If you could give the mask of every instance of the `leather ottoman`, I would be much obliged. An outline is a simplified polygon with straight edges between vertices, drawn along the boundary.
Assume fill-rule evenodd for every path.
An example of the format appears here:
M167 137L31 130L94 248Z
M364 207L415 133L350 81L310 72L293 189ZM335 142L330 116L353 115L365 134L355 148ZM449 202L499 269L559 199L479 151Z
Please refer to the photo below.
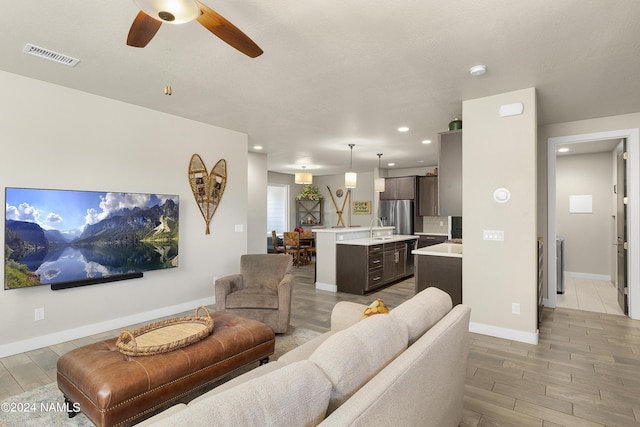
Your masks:
M198 342L177 350L157 355L132 357L121 354L116 345L116 338L74 349L62 356L57 363L57 383L67 402L68 408L72 409L79 404L80 409L96 426L114 426L126 423L166 405L247 365L256 362L266 363L275 350L275 337L271 328L263 323L223 312L215 312L210 315L214 320L214 330L211 335Z

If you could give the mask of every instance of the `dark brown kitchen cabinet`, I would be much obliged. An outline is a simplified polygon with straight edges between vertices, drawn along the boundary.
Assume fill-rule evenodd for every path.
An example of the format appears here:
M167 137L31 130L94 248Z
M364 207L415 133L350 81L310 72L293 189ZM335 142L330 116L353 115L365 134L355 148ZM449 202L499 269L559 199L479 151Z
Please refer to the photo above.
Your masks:
M336 250L336 282L338 291L361 295L413 274L413 263L408 261L408 257L412 256L409 252L414 246L413 239L403 241L386 243L367 246L361 245L338 244Z
M438 176L420 176L418 179L418 216L439 216L438 201Z
M429 287L436 287L448 293L452 297L453 306L462 303L462 258L458 257L423 255L415 255L417 266L416 265L415 292L417 293Z
M414 200L416 197L416 176L409 176L405 177L401 177L385 178L385 191L380 193L380 200Z
M462 130L444 132L439 134L438 186L439 210L439 216L462 216Z
M397 279L404 277L406 272L407 247L405 241L401 242L385 243L383 246L383 279L385 283L389 283Z
M449 238L445 235L420 235L417 243L417 247L420 248L431 246L438 244L443 243Z

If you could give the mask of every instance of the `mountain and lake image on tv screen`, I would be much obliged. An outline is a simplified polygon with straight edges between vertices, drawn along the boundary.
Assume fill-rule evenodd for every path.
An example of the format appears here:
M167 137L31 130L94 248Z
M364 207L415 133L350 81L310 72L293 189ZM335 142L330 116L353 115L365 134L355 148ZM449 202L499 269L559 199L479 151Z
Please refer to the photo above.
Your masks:
M48 284L95 279L161 269L177 267L178 259L179 199L177 195L13 188L6 188L5 235L5 290Z

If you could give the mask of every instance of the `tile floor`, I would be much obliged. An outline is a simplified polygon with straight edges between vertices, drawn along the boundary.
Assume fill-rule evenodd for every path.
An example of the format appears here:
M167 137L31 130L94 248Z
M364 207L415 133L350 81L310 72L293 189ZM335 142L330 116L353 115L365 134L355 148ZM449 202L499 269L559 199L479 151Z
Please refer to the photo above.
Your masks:
M617 302L617 290L614 284L609 281L588 279L576 277L565 277L565 294L558 294L556 303L557 307L569 308L594 312L611 314L624 315Z

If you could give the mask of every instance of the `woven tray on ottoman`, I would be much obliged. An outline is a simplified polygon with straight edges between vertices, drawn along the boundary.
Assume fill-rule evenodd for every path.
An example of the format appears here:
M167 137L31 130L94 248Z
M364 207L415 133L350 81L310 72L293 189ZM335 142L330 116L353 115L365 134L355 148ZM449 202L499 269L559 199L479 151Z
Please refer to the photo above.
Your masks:
M127 356L119 351L115 338L75 349L62 356L57 363L57 385L69 403L68 408L74 408L73 403L79 403L81 411L97 426L114 426L129 422L143 415L165 406L200 388L218 380L239 368L258 361L266 363L275 349L275 337L272 329L263 323L224 312L211 313L215 332L195 343L179 349L160 354L139 356Z
M136 356L160 354L178 349L194 343L208 336L213 332L214 322L206 307L200 306L195 312L194 316L189 316L169 319L147 325L133 331L123 330L115 343L121 353L130 356ZM198 316L199 311L205 311L205 316Z

